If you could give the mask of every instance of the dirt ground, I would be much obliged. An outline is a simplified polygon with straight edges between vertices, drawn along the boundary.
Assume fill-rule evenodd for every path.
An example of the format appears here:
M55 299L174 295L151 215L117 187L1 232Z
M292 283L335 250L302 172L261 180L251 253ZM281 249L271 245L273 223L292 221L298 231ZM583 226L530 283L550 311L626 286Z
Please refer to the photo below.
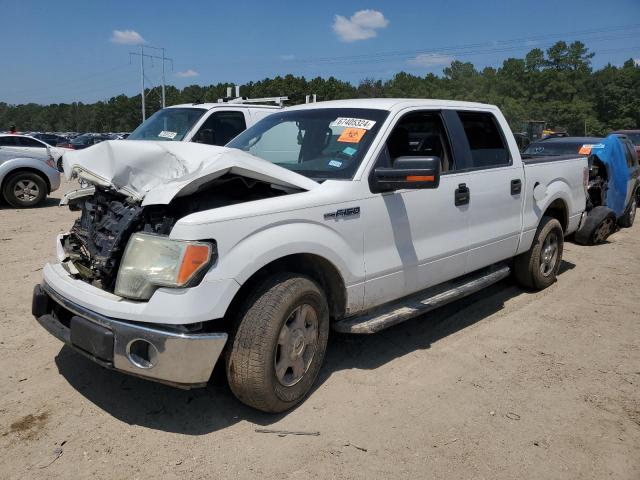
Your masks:
M42 265L53 256L53 236L69 227L75 214L57 206L58 191L44 207L20 211L0 206L0 479L137 478L382 478L565 479L640 479L640 308L636 294L640 279L640 225L613 235L608 244L589 248L567 243L559 282L541 293L528 293L506 281L438 311L372 336L331 336L328 357L315 390L301 406L283 415L267 415L252 410L235 400L222 379L203 390L181 391L103 369L64 347L37 324L30 314L32 285L40 281ZM256 432L256 428L318 432L318 436L283 436Z

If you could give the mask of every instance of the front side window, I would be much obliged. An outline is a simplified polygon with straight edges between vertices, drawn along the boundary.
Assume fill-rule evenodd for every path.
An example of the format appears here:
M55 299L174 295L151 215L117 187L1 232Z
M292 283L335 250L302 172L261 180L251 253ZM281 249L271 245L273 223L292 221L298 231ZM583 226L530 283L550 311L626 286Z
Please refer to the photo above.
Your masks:
M453 171L453 163L447 135L439 113L433 112L415 112L405 115L395 126L386 141L386 147L382 152L379 161L381 165L393 166L396 159L403 156L424 157L439 157L441 162L441 172Z
M128 138L128 140L144 140L167 141L182 141L186 135L193 127L206 111L206 109L198 108L166 108L156 112L144 122L135 129Z
M224 111L220 112L216 112L207 119L193 138L194 142L221 146L226 144L240 133L246 129L246 124L244 114L238 111Z
M14 136L7 136L3 137L0 137L0 146L6 147L10 147L17 146L16 137Z
M503 139L498 125L493 115L489 113L479 112L457 112L462 124L468 141L471 152L471 168L484 168L510 165L510 156Z
M277 112L263 119L228 143L227 147L240 149L268 161L316 180L331 179L347 179L353 176L388 114L386 110L345 108L326 108L324 109L308 109Z

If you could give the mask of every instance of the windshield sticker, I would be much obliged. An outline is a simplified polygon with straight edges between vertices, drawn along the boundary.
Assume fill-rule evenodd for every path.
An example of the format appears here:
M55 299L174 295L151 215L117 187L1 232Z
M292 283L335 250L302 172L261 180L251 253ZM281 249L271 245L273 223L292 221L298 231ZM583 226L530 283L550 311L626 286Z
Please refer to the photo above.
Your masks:
M351 118L339 117L329 125L332 127L350 127L362 129L366 130L370 130L375 125L376 121L369 120L365 119Z
M601 149L605 147L604 144L585 144L580 148L578 153L581 155L589 155L593 149Z
M346 128L337 140L338 142L349 143L359 143L367 131L366 129L358 128Z
M176 137L177 133L178 132L166 131L162 131L156 136L164 138L173 139Z
M349 146L343 149L342 152L347 155L352 156L357 152L357 149Z
M339 168L342 166L342 162L336 160L332 160L328 162L328 165L332 167Z

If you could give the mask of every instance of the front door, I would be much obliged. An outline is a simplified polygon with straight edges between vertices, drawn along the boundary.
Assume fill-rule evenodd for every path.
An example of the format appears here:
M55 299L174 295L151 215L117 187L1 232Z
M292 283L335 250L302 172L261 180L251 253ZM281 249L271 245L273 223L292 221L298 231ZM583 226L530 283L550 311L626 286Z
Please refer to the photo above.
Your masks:
M395 159L402 156L436 156L441 159L442 173L439 186L435 189L423 190L402 190L380 194L370 198L362 212L367 221L364 242L366 276L365 291L365 308L369 308L429 287L464 274L466 270L466 259L468 248L469 205L463 201L465 195L460 195L460 185L468 181L466 172L457 172L448 134L441 113L437 111L412 111L401 117L387 138L386 143L377 161L377 166L392 166Z

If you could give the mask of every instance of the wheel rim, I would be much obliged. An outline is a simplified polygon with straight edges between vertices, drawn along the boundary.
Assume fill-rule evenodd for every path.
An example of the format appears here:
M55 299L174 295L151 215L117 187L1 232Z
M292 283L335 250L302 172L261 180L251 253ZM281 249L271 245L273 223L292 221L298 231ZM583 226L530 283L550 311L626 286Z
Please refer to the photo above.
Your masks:
M15 184L13 192L15 197L20 200L24 202L32 202L36 200L40 194L40 190L38 186L34 181L30 180L20 180Z
M556 232L550 232L544 240L540 255L540 272L543 276L547 277L552 274L556 266L558 260L559 244L558 236Z
M604 220L598 227L594 233L594 243L598 243L602 242L606 239L610 232L612 228L613 224L613 220L609 217Z
M308 370L316 352L318 343L318 316L316 310L308 304L302 304L294 309L283 325L278 337L274 359L274 366L277 379L284 386L292 386L300 381Z

